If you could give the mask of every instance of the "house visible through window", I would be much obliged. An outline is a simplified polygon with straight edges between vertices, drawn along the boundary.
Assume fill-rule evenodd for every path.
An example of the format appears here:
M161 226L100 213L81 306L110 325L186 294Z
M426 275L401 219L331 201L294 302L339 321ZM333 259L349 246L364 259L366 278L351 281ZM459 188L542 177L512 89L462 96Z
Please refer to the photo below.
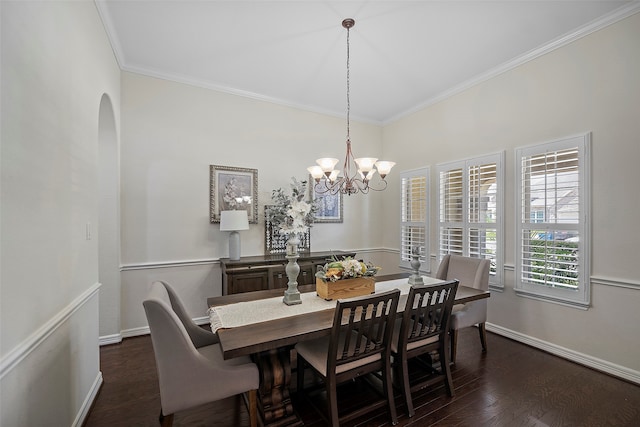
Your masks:
M428 225L429 199L428 195L429 183L429 167L403 172L400 174L401 184L401 229L400 266L410 268L411 254L416 247L420 252L421 271L430 272L429 258L429 246Z
M491 260L490 275L490 286L499 288L503 287L502 281L503 261L503 181L503 153L478 158L438 165L439 184L438 189L439 234L439 259L448 254L455 254L472 257L485 258Z
M588 192L589 173L588 166L589 134L516 150L518 187L518 246L516 292L522 295L546 299L587 308L589 303L589 281L587 276L589 259L588 240Z

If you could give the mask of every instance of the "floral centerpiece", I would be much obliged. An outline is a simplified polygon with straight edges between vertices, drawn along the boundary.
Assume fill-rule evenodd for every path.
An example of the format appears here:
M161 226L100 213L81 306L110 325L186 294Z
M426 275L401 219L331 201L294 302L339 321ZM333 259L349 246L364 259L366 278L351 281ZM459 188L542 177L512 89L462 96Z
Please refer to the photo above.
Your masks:
M278 229L279 233L286 236L290 240L297 240L300 234L306 232L308 228L312 226L317 208L316 204L307 200L307 181L299 181L294 176L290 185L290 193L286 193L282 188L277 189L272 192L273 205L269 206L266 212L271 224Z
M366 295L375 292L375 283L373 276L377 274L380 269L372 264L357 260L350 257L345 257L340 260L334 257L332 261L318 268L316 275L316 289L317 295L327 300L331 300Z
M326 281L334 282L339 280L363 277L370 277L376 275L381 268L373 265L373 264L357 260L350 257L344 257L341 261L334 257L332 261L322 266L318 267L316 277Z

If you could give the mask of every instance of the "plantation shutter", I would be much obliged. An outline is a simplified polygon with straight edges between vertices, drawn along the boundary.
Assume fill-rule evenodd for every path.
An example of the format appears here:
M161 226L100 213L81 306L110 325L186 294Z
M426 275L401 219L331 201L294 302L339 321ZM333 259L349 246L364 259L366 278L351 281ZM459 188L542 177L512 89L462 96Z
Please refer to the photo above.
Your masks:
M463 168L445 170L440 172L440 210L439 214L440 220L440 232L439 247L440 259L446 254L452 254L463 255L463 236L464 220L463 197L464 193L463 188Z
M584 135L517 151L520 172L518 185L519 197L519 261L517 289L525 293L533 293L547 297L551 296L583 305L588 302L588 291L585 287L585 269L588 252L585 248L587 214L585 200L588 196L585 176L587 165L585 161L589 135Z
M490 259L490 286L502 288L502 234L503 200L502 195L504 183L502 164L503 164L503 153L478 158L438 165L439 183L438 187L439 237L439 248L438 253L440 260L447 254Z
M497 273L497 248L498 226L497 222L498 216L497 208L498 192L497 169L496 163L473 165L468 167L468 194L469 198L468 211L469 237L469 256L473 257L484 258L491 260L490 273L494 277Z
M428 227L427 223L428 207L429 168L422 168L422 169L411 171L401 173L401 227L400 266L410 268L411 255L414 248L418 248L420 253L421 271L430 272L430 265L427 263L429 250L428 245Z

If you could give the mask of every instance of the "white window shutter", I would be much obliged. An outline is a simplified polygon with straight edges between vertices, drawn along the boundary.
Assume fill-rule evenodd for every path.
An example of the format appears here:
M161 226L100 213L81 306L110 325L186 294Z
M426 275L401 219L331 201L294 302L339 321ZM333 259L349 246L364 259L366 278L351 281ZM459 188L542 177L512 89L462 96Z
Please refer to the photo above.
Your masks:
M518 252L516 274L516 292L521 295L550 300L584 308L588 308L590 295L588 272L589 268L588 210L589 204L589 161L590 134L585 134L548 143L516 150L516 164L518 168L517 222Z
M421 271L430 272L429 257L428 215L429 209L429 167L403 172L400 175L401 185L401 199L400 267L410 268L411 255L414 248L418 247L420 251Z

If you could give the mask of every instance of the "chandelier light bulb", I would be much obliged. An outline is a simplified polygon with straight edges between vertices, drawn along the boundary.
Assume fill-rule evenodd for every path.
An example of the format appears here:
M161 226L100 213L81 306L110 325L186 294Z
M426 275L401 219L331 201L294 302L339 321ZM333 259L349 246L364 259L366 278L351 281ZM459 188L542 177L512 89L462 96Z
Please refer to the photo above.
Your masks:
M384 179L391 169L395 164L395 162L389 161L377 161L375 164L376 167L380 176Z
M324 175L324 173L321 167L317 165L313 166L311 166L307 168L308 172L309 172L317 184Z
M376 158L359 158L354 160L357 165L359 170L361 170L366 173L372 170L373 169L375 164L378 159Z
M316 162L322 170L324 174L328 176L334 168L336 164L337 164L339 160L335 158L320 158L322 159L317 159Z

